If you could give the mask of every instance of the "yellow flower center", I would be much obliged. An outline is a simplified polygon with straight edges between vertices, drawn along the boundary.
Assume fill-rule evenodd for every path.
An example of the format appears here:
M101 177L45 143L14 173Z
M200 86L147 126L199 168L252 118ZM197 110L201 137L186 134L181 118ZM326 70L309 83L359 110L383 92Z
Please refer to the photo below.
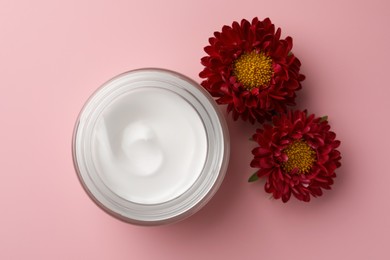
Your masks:
M261 52L251 51L253 52L242 54L238 59L234 61L233 66L233 73L237 78L238 82L240 82L245 88L250 89L257 87L266 87L270 82L273 72L272 63L272 59L268 56Z
M316 159L316 153L306 142L302 140L297 140L299 141L295 141L282 151L288 156L288 160L282 164L282 169L287 173L291 172L293 169L298 168L298 174L305 174L309 172L312 166Z

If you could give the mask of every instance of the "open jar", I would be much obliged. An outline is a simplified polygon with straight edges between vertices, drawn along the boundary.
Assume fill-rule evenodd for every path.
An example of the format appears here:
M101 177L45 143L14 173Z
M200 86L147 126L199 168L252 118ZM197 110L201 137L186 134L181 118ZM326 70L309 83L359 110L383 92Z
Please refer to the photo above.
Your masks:
M197 211L208 202L218 189L226 173L229 156L229 136L225 121L212 97L196 82L178 73L162 69L149 68L130 71L119 75L108 81L92 95L83 108L76 123L73 139L73 160L80 182L91 199L106 212L117 218L130 223L142 225L156 225L174 222L189 216Z

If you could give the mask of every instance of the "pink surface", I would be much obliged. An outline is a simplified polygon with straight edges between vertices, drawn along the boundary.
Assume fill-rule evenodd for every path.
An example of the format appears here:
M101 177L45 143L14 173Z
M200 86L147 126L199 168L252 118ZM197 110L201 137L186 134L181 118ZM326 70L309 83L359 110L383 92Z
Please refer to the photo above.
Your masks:
M225 1L103 1L0 0L0 109L1 127L0 164L1 170L0 193L1 218L0 227L0 259L277 259L390 259L388 246L390 226L389 117L389 47L390 4L387 0L357 1L261 1L257 0ZM214 31L236 19L269 16L276 25L282 27L282 34L294 37L294 52L302 61L302 72L308 76L299 95L300 106L320 115L328 114L333 129L342 143L343 166L339 170L334 189L308 204L293 200L286 204L270 199L260 183L248 184L246 180L253 172L249 165L253 143L247 141L256 127L240 122L234 124L229 116L228 123L231 131L232 153L228 174L218 193L204 209L185 221L168 226L149 228L128 225L110 217L93 204L81 188L73 169L71 154L71 139L74 122L84 102L97 87L109 78L127 70L150 66L168 68L185 74L200 82L197 75L202 68L199 60L204 55L203 48Z

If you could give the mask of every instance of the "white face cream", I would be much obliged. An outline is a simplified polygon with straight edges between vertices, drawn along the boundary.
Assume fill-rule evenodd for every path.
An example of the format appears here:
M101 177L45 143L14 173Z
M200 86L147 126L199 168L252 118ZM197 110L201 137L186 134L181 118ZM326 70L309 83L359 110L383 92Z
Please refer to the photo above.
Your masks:
M98 173L106 184L110 187L112 191L123 198L137 203L150 204L163 203L178 197L191 187L199 176L204 166L207 150L207 138L203 124L196 110L186 101L170 90L145 87L130 92L112 101L102 112L96 124L92 141L94 156Z
M188 216L200 209L214 194L222 181L226 171L229 152L228 134L225 123L212 98L196 83L177 73L159 69L142 69L122 74L107 82L91 97L82 110L76 125L73 142L73 152L75 167L82 185L93 200L103 209L115 217L131 223L146 225L154 225L172 222Z

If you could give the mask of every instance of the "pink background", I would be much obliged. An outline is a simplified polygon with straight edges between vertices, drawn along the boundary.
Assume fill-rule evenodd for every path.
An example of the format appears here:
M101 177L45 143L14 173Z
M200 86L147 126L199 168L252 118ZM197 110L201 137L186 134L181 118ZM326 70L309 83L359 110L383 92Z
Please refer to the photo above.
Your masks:
M1 122L0 167L0 259L277 259L389 259L390 222L389 119L389 89L390 4L387 0L323 1L254 0L226 1L199 0L195 1L107 1L0 0L0 116ZM74 122L83 104L92 92L107 79L127 70L150 66L168 68L185 74L199 81L200 61L209 36L224 25L243 18L252 19L255 15L262 19L269 16L276 25L281 27L283 36L291 35L294 39L294 52L302 61L302 72L308 77L299 93L299 106L319 115L328 115L333 129L342 143L343 166L339 169L334 189L308 204L293 200L286 204L270 199L260 183L248 184L247 179L254 171L249 165L253 143L246 141L257 127L240 122L234 123L228 118L231 135L232 151L228 174L218 193L208 205L195 215L185 221L168 226L145 228L122 223L106 214L93 204L81 188L73 168L71 154L71 139Z

